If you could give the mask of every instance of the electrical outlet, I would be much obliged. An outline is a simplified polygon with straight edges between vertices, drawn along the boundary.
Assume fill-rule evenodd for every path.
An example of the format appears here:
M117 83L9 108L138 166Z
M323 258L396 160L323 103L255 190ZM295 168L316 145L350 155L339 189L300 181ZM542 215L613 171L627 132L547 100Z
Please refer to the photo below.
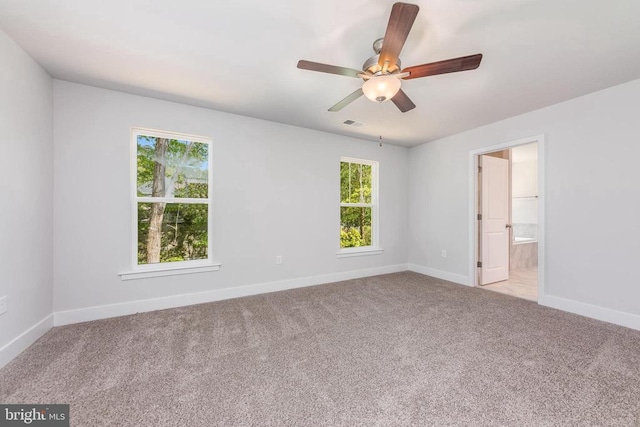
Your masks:
M3 296L5 297L0 298L0 315L4 314L7 310L7 296Z
M441 257L446 258L447 256L447 251L443 249L442 251L441 249Z
M282 264L283 260L282 262L282 257L283 256L280 255L276 256L276 264Z

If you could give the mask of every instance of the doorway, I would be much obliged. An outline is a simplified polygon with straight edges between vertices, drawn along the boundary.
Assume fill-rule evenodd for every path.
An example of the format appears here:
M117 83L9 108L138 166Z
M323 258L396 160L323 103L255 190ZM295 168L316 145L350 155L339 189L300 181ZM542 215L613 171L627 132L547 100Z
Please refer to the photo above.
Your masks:
M543 252L544 198L543 154L544 142L542 135L534 138L510 142L470 153L473 181L470 198L473 209L473 226L470 226L472 247L470 253L475 254L474 265L470 269L473 286L533 301L541 301L543 294L543 272L544 262Z

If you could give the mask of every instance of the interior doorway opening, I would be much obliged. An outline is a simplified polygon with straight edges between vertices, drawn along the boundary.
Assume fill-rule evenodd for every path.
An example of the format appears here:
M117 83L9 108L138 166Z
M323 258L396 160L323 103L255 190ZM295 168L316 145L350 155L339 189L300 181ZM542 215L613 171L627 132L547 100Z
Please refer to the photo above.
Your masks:
M533 301L540 301L543 291L541 269L543 262L541 241L543 216L543 184L541 157L543 141L539 138L516 142L473 153L474 175L474 249L476 261L473 284L485 289Z

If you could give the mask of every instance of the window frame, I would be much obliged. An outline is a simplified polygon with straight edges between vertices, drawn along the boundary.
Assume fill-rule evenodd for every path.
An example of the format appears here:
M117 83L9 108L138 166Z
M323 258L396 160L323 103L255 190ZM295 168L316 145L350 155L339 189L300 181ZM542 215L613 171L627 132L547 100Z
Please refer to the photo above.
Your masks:
M221 264L213 262L213 199L212 138L203 136L138 127L132 127L130 134L131 139L130 164L130 188L132 224L131 233L131 261L132 271L128 273L120 273L122 280L178 274L183 274L218 270ZM154 197L150 196L138 196L137 179L137 157L138 153L137 140L139 135L160 138L177 139L206 144L208 145L208 189L207 198ZM207 258L195 260L163 262L152 264L138 264L138 203L153 203L155 202L194 204L207 204Z
M365 255L374 255L382 253L382 248L380 247L379 232L379 161L369 160L342 156L338 164L338 176L339 180L338 193L339 209L343 207L369 207L372 209L371 216L371 225L372 241L371 245L358 247L342 248L340 245L340 233L337 233L338 247L337 257L347 257ZM343 203L340 192L342 184L340 174L340 167L343 162L355 164L359 164L371 166L371 203ZM339 231L342 223L340 212L338 218Z

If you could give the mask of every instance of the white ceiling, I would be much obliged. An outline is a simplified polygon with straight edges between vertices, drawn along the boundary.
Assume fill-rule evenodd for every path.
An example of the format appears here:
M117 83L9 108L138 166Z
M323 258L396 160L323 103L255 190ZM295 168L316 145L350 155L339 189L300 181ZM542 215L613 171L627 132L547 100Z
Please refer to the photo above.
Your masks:
M180 0L0 0L0 27L56 78L191 104L304 127L376 140L380 132L388 143L411 146L496 121L631 80L640 78L640 0L443 0L415 1L421 9L400 58L404 67L481 52L485 56L478 70L403 81L403 88L418 107L404 115L391 103L376 104L363 97L336 114L326 110L361 85L358 79L296 69L296 62L302 59L359 69L364 61L373 54L371 42L384 35L392 0ZM365 124L352 128L341 123L348 118Z

